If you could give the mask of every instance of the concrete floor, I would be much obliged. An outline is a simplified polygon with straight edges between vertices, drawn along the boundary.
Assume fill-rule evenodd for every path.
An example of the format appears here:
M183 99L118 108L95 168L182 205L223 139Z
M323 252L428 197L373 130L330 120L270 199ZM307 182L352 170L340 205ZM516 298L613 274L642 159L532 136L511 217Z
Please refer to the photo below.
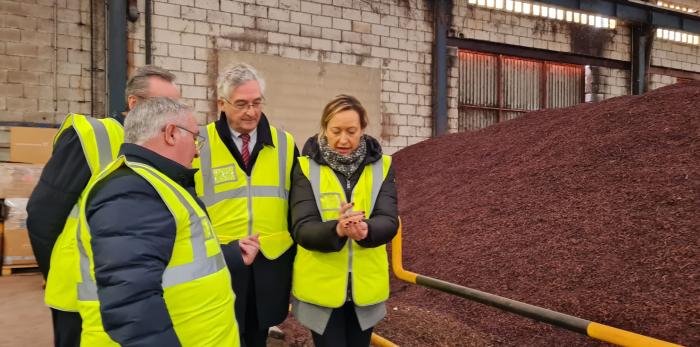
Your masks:
M38 347L53 346L53 331L49 309L45 306L43 301L42 276L37 272L23 273L0 277L0 347L21 347L25 346ZM280 340L268 338L268 347L281 347L285 344Z
M34 273L23 273L0 277L0 347L6 347L35 346L40 347L53 345L53 336L50 311L43 303L42 277L38 272Z

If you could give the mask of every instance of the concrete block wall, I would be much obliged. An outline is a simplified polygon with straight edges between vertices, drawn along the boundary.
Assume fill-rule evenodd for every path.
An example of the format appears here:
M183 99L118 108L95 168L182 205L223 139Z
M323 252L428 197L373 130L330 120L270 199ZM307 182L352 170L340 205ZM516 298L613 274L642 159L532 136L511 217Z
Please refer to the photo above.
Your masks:
M629 71L602 67L592 67L586 68L585 99L586 102L590 102L601 101L613 97L627 95L631 94L629 81L630 77Z
M679 43L655 38L652 49L651 62L652 66L657 66L675 69L700 73L700 46ZM648 89L651 90L673 84L677 82L677 77L658 74L650 74L648 77Z
M651 64L657 66L687 71L698 72L700 73L700 46L680 43L655 38L652 49Z
M222 50L236 50L303 60L378 68L382 70L382 114L370 117L382 117L382 144L388 154L432 136L431 99L431 68L432 14L428 0L395 1L335 0L248 0L244 1L210 0L158 0L154 2L153 31L154 63L172 71L176 74L185 101L193 105L200 123L211 121L216 117L216 97L217 53ZM135 66L143 65L145 58L143 48L143 17L136 23L131 25L129 33L130 62Z
M0 120L7 121L42 123L60 123L68 112L89 114L91 109L91 59L90 52L91 44L90 9L88 0L38 0L34 1L18 0L2 0L0 4ZM98 71L104 71L104 26L96 26L95 45L96 51L95 60ZM104 72L98 72L95 77L95 108L98 114L104 113ZM104 8L94 8L95 23L104 23Z
M448 50L448 106L448 133L455 133L459 131L459 87L458 89L459 81L459 59L458 55L459 51L456 47L449 47Z
M456 2L453 11L453 26L459 36L460 32L466 38L562 52L583 54L619 60L629 60L630 42L630 31L628 27L618 26L614 30L594 28L589 26L527 15L510 13L500 10L492 10L470 5L465 1Z
M647 81L649 90L651 90L659 88L673 84L677 82L677 78L676 77L659 74L650 74Z

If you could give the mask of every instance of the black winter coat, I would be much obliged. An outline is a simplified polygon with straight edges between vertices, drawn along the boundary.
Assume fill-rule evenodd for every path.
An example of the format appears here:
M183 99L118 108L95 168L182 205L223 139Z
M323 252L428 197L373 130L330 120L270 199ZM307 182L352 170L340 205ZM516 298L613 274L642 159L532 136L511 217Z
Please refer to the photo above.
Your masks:
M293 188L290 195L290 205L292 221L292 237L301 246L309 250L324 252L335 252L341 250L347 241L347 237L339 237L336 232L337 220L323 222L316 203L310 182L297 165L294 171ZM368 228L368 233L366 238L357 243L363 247L369 248L376 247L386 244L396 235L398 224L397 196L393 168L391 167L386 178L381 187L374 209L366 221ZM321 155L316 136L308 139L301 154L309 157L320 165L328 165ZM367 154L362 167L382 159L381 147L377 140L367 136ZM344 175L335 172L342 186L346 188L345 196L349 198L362 172L359 168L350 179L349 189Z

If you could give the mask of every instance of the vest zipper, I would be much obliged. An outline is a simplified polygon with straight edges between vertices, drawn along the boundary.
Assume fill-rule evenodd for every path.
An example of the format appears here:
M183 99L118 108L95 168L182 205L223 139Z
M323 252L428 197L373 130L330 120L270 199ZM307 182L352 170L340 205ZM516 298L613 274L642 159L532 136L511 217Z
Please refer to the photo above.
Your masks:
M353 240L348 237L348 267L349 285L352 286L354 285L354 281L352 281L352 271L353 249L352 244ZM346 189L344 189L344 194L347 203L347 199L348 193L352 200L353 193L351 190L351 183L349 179L346 179ZM350 287L350 295L354 298L354 291L352 287ZM336 179L340 186L342 187L340 180L336 174ZM352 207L351 209L348 211L352 211ZM347 295L346 300L347 302ZM346 290L347 293L347 287Z
M248 236L252 236L253 230L253 214L252 199L252 195L251 188L252 190L251 181L251 177L246 175L247 185L247 201L249 217L248 222Z
M350 279L349 277L350 287L350 295L354 298L354 291L352 287L354 285L354 281L352 281L353 263L353 240L348 237L348 243L349 247L348 251L349 273ZM346 200L348 192L350 195L350 199L352 202L353 193L351 190L351 183L349 178L346 178ZM351 207L349 211L353 211Z

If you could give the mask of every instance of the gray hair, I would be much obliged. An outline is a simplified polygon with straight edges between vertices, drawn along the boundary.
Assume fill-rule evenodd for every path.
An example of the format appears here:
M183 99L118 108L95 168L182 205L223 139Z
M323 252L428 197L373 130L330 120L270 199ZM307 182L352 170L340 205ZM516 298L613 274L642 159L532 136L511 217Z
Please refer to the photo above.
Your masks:
M130 95L136 96L144 99L148 97L149 81L149 77L158 77L164 80L172 83L175 79L175 75L172 73L160 67L152 65L146 65L137 69L135 73L127 82L125 91L125 95L127 103Z
M218 98L228 98L233 90L245 83L251 81L257 81L260 87L261 94L264 94L265 86L265 82L258 73L255 68L245 63L241 63L227 68L223 74L218 77L217 84L217 88Z
M132 143L140 145L158 135L168 123L184 123L188 115L192 113L191 107L166 97L153 97L140 102L129 112L124 124L125 140L126 143Z

